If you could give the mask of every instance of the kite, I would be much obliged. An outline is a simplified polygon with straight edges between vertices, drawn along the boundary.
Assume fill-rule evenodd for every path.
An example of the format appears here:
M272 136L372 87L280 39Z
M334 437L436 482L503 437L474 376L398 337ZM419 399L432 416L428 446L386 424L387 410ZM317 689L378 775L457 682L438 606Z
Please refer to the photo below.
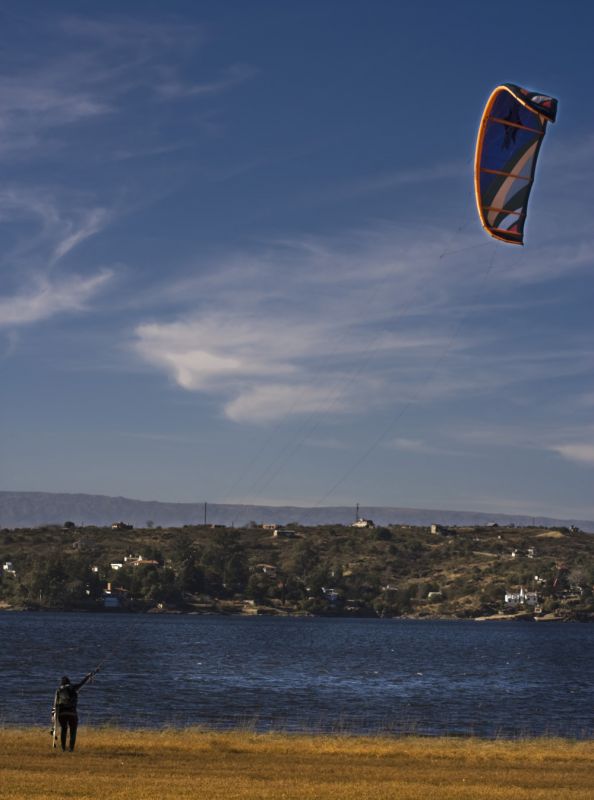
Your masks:
M529 91L513 84L502 84L493 91L485 107L478 134L475 158L475 191L478 210L482 226L491 236L502 241L522 245L529 197L534 179L538 155L546 130L547 123L556 121L557 100L548 96Z

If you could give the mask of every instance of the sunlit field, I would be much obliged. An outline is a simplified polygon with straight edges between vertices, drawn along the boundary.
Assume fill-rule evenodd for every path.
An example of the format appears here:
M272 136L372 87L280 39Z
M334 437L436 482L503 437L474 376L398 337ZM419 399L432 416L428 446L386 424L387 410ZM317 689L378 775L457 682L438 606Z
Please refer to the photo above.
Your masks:
M81 728L75 753L53 750L47 730L6 728L0 730L0 797L15 800L74 798L81 800L132 798L163 800L170 798L202 798L206 800L271 799L351 800L393 798L416 800L547 799L591 800L594 771L594 745L590 742L549 739L517 741L446 738L435 739L257 734L249 732L217 733L193 730L138 731Z

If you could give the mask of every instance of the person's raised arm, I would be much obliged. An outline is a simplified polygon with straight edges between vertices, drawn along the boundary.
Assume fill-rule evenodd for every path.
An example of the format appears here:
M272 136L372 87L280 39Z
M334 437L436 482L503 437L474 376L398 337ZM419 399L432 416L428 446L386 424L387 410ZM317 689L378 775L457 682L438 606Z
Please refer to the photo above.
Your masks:
M95 675L95 671L91 671L93 672L88 673L79 683L74 685L73 688L77 691L78 691Z

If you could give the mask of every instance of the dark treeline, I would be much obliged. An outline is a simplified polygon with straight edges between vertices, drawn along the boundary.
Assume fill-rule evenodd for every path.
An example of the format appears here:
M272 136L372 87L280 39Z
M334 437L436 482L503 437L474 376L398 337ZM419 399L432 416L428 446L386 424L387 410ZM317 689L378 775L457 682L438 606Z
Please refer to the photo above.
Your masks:
M256 525L240 530L191 526L178 529L160 529L150 525L138 530L87 527L80 529L68 522L61 526L0 531L0 600L5 607L36 609L90 609L159 610L333 614L396 616L402 615L472 617L506 611L506 592L531 591L538 612L586 616L594 614L592 587L594 580L594 536L569 529L469 528L437 531L399 526L361 529L345 526L306 528L291 526L277 535Z

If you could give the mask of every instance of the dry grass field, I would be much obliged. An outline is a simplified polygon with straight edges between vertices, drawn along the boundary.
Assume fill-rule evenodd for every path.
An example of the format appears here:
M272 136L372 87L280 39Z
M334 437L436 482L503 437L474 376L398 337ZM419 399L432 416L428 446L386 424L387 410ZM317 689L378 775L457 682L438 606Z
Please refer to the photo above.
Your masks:
M138 731L82 728L75 754L51 750L51 738L45 729L0 728L0 799L5 800L56 800L64 797L79 800L159 800L195 798L206 800L355 800L396 798L400 800L564 800L591 800L594 796L594 744L550 739L515 741L445 738L435 739L411 738L269 735L246 732L218 733L193 730Z

